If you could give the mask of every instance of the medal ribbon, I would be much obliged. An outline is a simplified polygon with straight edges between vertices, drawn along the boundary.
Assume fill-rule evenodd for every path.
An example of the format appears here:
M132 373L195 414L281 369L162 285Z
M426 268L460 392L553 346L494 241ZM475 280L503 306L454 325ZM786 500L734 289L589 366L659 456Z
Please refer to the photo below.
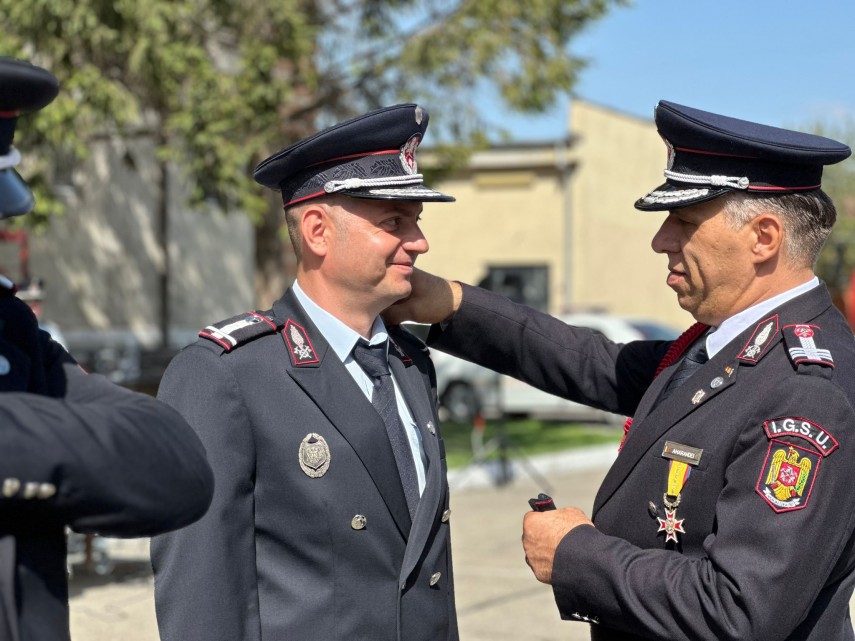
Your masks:
M671 460L669 467L667 494L674 497L679 497L682 490L691 473L691 466L681 461Z

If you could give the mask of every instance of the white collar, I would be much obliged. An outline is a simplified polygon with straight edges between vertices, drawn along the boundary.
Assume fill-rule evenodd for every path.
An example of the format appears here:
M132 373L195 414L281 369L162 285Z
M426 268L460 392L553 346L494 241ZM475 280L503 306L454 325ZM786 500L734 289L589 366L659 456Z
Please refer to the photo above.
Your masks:
M296 280L292 289L298 301L333 350L342 362L347 359L356 343L362 336L316 303L303 291ZM372 324L370 344L375 345L387 340L388 336L385 326L379 315Z
M709 358L711 358L746 329L764 319L766 315L774 309L819 285L819 278L815 276L810 280L804 283L746 309L724 321L707 336L706 343Z

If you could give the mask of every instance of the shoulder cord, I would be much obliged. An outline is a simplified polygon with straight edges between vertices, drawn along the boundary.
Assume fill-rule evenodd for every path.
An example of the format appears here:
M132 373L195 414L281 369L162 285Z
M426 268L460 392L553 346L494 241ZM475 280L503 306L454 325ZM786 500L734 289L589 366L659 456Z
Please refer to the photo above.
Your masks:
M711 327L703 323L698 322L691 326L672 343L659 364L653 378L658 376L665 369L676 362L683 354L688 347L700 336ZM622 450L633 421L633 417L628 417L625 422L624 429L624 434L618 449L619 453Z

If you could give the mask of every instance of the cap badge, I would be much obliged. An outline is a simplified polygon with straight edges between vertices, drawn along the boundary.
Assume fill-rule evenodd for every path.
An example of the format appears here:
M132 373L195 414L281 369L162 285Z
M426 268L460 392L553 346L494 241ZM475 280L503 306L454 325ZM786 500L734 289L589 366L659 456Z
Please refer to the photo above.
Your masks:
M328 471L331 457L329 447L325 439L320 435L316 433L308 433L301 442L299 450L299 462L302 469L306 475L312 478L320 478Z
M403 168L406 173L412 175L417 173L416 152L421 138L419 134L415 134L409 138L407 142L401 147L400 156L401 163Z
M417 125L421 125L424 117L424 109L420 106L416 106L414 113L415 121Z
M674 147L668 140L663 138L664 141L667 148L667 157L666 170L672 170L674 163L676 154Z

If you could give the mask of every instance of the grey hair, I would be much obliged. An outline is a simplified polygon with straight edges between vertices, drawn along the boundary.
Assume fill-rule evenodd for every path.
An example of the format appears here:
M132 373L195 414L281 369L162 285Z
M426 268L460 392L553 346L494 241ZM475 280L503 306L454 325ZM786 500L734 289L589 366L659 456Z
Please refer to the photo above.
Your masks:
M727 225L733 229L739 229L763 213L774 213L781 219L784 230L783 253L790 263L797 266L806 266L813 267L826 240L836 220L836 209L831 199L820 189L810 191L780 195L770 195L745 192L733 192L725 196L724 212Z

